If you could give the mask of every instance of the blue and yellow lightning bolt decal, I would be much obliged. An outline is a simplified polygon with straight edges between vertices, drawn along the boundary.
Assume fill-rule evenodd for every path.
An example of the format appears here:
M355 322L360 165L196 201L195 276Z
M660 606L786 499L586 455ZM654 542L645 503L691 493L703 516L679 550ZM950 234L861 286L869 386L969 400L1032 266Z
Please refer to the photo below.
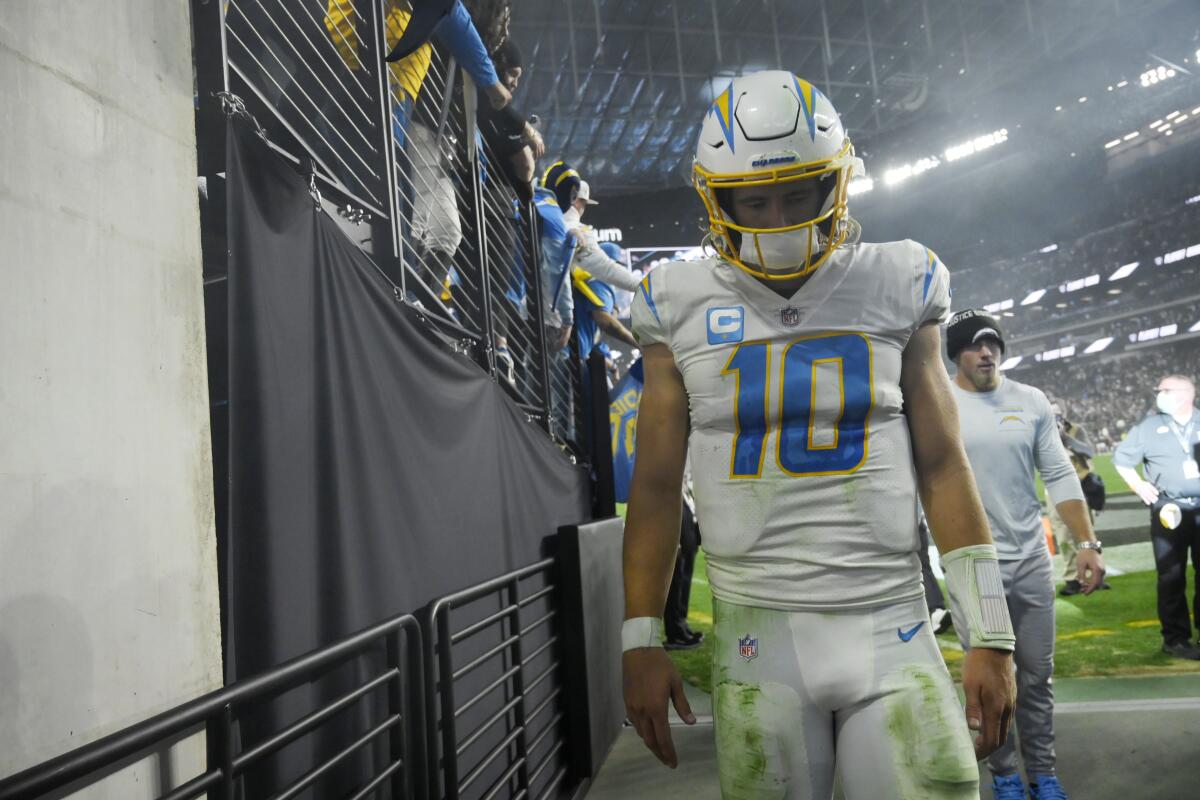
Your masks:
M807 124L811 139L815 142L816 125L815 114L815 101L820 92L808 82L793 75L795 86Z
M661 326L662 322L657 311L653 295L651 283L651 276L647 275L640 285L640 291L648 307L653 314L656 320Z
M717 97L710 109L710 113L716 115L725 139L731 152L735 152L734 129L733 131L734 120L732 82L721 95Z
M924 279L922 302L927 299L928 292L937 268L939 262L935 254L930 249L926 248L927 260L927 268Z

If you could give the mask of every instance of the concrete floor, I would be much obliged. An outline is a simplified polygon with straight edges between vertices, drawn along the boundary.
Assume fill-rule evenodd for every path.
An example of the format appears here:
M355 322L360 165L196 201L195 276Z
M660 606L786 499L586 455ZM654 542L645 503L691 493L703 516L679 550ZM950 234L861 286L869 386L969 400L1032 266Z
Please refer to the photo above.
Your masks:
M1058 771L1065 788L1075 797L1090 800L1195 800L1200 797L1200 675L1056 680L1056 692L1060 700L1056 709ZM675 718L672 733L681 766L673 772L654 760L631 728L623 730L587 796L589 800L635 800L642 797L658 800L719 800L716 775L716 757L708 695L689 687L689 701L701 722L690 728ZM981 767L982 798L989 798L990 775Z

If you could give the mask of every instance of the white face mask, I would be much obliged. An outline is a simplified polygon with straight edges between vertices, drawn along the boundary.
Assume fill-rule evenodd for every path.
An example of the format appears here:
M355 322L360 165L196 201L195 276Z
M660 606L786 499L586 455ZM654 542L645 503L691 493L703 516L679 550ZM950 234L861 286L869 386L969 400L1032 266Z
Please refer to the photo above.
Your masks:
M759 266L765 272L786 274L800 271L806 267L805 258L808 253L810 236L814 237L810 258L815 259L822 246L821 237L815 226L794 231L778 233L742 234L739 254L742 262Z
M569 226L575 225L581 223L581 215L578 209L574 207L570 207L563 215L565 224Z
M1177 404L1174 398L1174 392L1161 391L1157 394L1156 401L1156 406L1160 412L1171 415L1175 413Z

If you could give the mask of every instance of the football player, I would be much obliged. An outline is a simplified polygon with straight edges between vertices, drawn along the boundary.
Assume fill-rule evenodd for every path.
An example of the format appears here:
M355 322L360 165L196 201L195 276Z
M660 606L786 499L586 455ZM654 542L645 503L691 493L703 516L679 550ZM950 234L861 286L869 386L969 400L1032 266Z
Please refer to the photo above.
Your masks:
M641 283L631 314L644 359L645 389L639 412L638 447L625 534L624 694L628 716L650 751L672 768L677 762L666 714L668 699L686 722L694 722L677 672L660 644L661 620L680 529L678 493L689 443L697 514L702 521L714 615L713 700L721 790L724 798L829 798L836 770L848 798L978 798L977 760L1005 741L1013 700L1013 635L984 511L960 442L955 406L941 358L938 323L949 313L949 273L930 250L912 241L858 245L857 225L847 213L848 183L863 169L832 105L814 86L786 71L767 71L736 78L709 108L700 131L693 179L708 212L711 259L661 265ZM918 556L918 494L941 552L951 594L966 611L971 649L964 664L965 716L927 621Z

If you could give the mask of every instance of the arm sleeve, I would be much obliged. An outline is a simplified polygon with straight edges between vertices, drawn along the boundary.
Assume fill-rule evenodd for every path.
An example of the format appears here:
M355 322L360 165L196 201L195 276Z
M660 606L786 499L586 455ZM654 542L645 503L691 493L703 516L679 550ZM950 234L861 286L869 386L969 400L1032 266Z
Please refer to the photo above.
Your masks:
M1113 464L1120 467L1135 468L1144 461L1145 449L1142 439L1142 429L1143 425L1139 423L1128 430L1124 439L1118 444L1113 457Z
M950 272L931 249L921 246L921 268L916 292L919 299L918 327L931 323L944 324L948 319L951 305Z
M1079 479L1060 438L1055 417L1045 396L1038 391L1038 403L1039 413L1036 425L1036 436L1034 456L1035 463L1045 485L1048 497L1054 505L1070 500L1084 500Z
M663 301L665 278L665 270L661 267L649 274L643 279L634 294L634 298L631 308L631 320L632 332L639 345L643 347L656 343L669 344L669 337L664 317L665 307Z
M575 264L595 278L614 287L629 291L637 290L639 283L630 271L611 259L601 250L590 232L577 228L575 232L577 239L577 245L575 253Z
M457 0L449 12L434 29L435 34L449 49L454 57L480 88L490 87L498 83L499 79L492 61L467 10L463 5L461 0Z

